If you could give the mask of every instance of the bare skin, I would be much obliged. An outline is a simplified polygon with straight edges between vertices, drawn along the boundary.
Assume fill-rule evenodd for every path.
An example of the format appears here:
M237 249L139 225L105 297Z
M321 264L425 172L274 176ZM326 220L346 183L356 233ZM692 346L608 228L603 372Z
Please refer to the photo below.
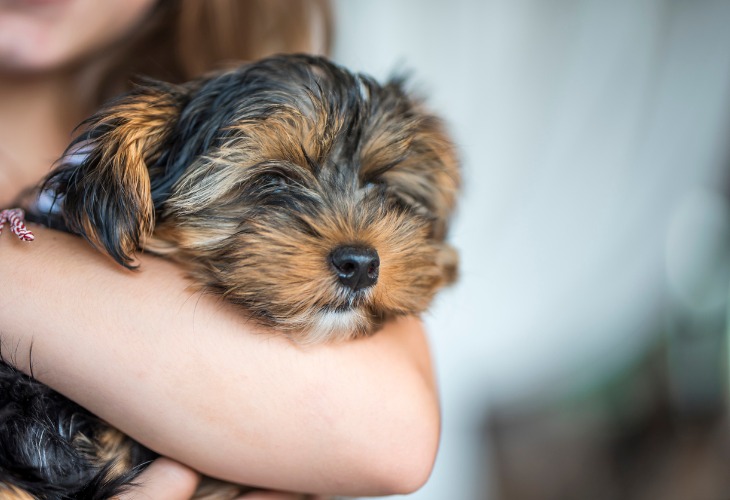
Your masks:
M179 460L199 471L228 480L285 490L344 494L354 496L386 494L416 490L427 478L437 449L439 416L428 353L421 325L416 319L394 321L372 338L346 343L300 348L280 336L257 332L239 311L213 297L190 291L183 272L165 260L142 256L142 270L135 273L118 268L78 238L36 227L36 241L28 244L3 235L0 247L0 279L6 291L0 295L0 318L5 346L11 346L18 367L28 372L31 341L35 376L162 454Z
M200 476L187 467L166 458L161 458L152 463L137 479L141 487L119 496L114 500L177 500L191 498L200 480Z
M90 409L146 445L201 472L224 479L279 490L358 496L411 492L421 486L430 473L438 443L439 411L426 339L419 320L405 319L389 324L374 337L348 343L300 348L281 337L257 330L240 311L213 297L192 291L182 269L152 256L142 256L140 272L130 272L118 267L77 237L35 227L36 242L21 243L8 234L0 236L0 330L5 347L10 346L19 368L29 372L28 354L33 343L33 373L43 382ZM75 102L76 76L60 73L51 78L21 81L0 79L0 145L0 207L7 207L22 189L43 177L66 143L76 114L65 109ZM154 469L149 473L165 479L164 470ZM85 109L73 104L71 111Z
M438 407L421 323L410 318L394 322L370 339L301 349L280 336L257 332L239 311L213 297L191 291L182 271L169 263L149 256L141 259L142 270L135 273L118 268L78 238L36 227L36 242L27 244L2 235L0 277L6 291L0 295L0 321L6 346L12 346L18 368L28 371L31 341L35 376L162 454L173 457L202 472L233 481L287 490L345 494L354 496L383 494L416 489L427 478L437 445Z

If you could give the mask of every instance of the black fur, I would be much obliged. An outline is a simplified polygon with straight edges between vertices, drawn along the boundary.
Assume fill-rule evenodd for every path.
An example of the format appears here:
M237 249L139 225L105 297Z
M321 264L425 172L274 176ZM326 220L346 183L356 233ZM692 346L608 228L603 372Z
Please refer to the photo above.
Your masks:
M20 372L4 362L0 362L0 485L13 486L44 500L100 500L110 498L129 488L146 463L154 457L153 453L139 445L134 448L134 462L141 465L116 478L110 472L115 462L99 463L97 457L74 444L82 437L87 437L93 442L97 434L107 426L92 414L31 377Z
M327 155L327 165L319 165L303 151L314 171L326 167L328 180L319 178L336 190L346 183L379 184L383 203L398 204L402 210L423 210L422 215L433 219L434 233L444 238L443 218L430 214L434 200L417 192L409 192L400 185L399 192L384 189L383 176L403 159L396 159L364 178L359 174L360 165L357 161L364 133L373 128L372 118L380 113L406 122L417 115L421 122L438 119L415 110L419 102L405 92L403 79L395 78L383 86L367 75L353 73L320 57L296 55L269 58L214 77L178 85L149 81L90 118L87 123L99 123L108 109L114 109L118 102L139 97L151 91L161 90L173 99L180 112L165 133L166 137L155 150L148 162L154 217L158 223L165 220L165 205L175 184L195 160L215 150L238 134L231 125L244 121L265 122L270 116L285 110L301 110L308 99L307 93L315 94L313 99L323 101L328 123L325 129L337 134L336 150ZM112 182L95 181L96 189L90 189L89 173L98 170L100 151L92 148L81 167L63 164L48 178L45 188L64 195L71 210L83 210L83 214L75 214L67 209L63 221L60 216L48 222L54 227L68 226L70 231L89 238L84 227L74 221L85 218L101 231L98 245L119 263L129 268L132 258L121 247L120 241L127 235L139 245L141 236L135 221L138 217L136 203L130 200L120 203L120 195L108 196L109 190L98 188L112 186ZM68 148L64 156L100 139L120 124L115 117L80 134ZM268 191L260 189L267 182L297 175L293 170L279 171L283 163L279 159L266 171L262 170L262 181L247 193L265 197ZM295 201L301 191L289 189L284 202ZM305 198L296 208L312 209L315 205ZM345 126L336 125L336 120L345 118ZM30 214L31 219L38 219L38 214ZM406 194L407 202L400 194Z
M191 240L214 241L205 249L187 249L178 259L201 267L191 275L205 287L222 292L230 301L245 305L262 323L277 327L291 317L288 300L288 273L270 280L265 272L256 289L245 275L235 274L234 286L249 287L251 294L237 298L226 294L232 287L223 279L244 267L241 259L263 259L246 265L252 268L270 263L268 255L280 249L273 244L260 250L244 248L246 237L264 226L309 243L328 231L334 244L361 244L343 228L349 221L318 228L320 220L348 218L346 208L357 207L357 226L372 227L389 215L380 237L396 236L386 249L410 279L394 279L385 296L391 310L365 309L367 296L342 290L323 256L315 264L321 267L320 281L311 281L309 273L297 282L320 287L329 295L300 314L301 318L330 317L362 307L362 315L352 315L362 335L391 315L421 313L437 289L455 279L455 264L439 256L447 254L446 231L459 183L455 158L439 120L421 109L420 102L409 97L398 80L381 86L368 77L352 73L321 58L305 56L280 56L178 87L150 81L106 107L87 121L88 126L71 145L43 187L57 194L63 210L47 215L28 212L33 218L84 236L122 265L132 268L133 254L147 236L166 242L164 231L174 236L192 227ZM154 454L134 443L131 469L119 478L109 475L114 462L104 463L77 443L80 435L94 441L108 425L71 401L4 363L0 363L0 485L12 485L45 500L109 498L129 485ZM278 143L267 136L271 116L307 117L318 133L309 149L297 146L245 166L232 154L224 167L240 176L220 189L225 195L201 207L197 181L181 196L187 204L170 205L190 172L215 181L215 163L206 163L220 151L227 154L230 141ZM152 195L141 196L120 172L119 164L140 164ZM216 238L201 238L196 231L229 231L219 248ZM150 135L119 132L141 126L159 123ZM272 283L283 289L276 311L271 307ZM278 255L300 265L301 253L281 251ZM259 137L247 127L254 123L266 131ZM69 160L75 153L84 156L78 162ZM133 155L118 152L125 148L136 151ZM151 226L164 233L151 235ZM150 211L149 221L139 214Z

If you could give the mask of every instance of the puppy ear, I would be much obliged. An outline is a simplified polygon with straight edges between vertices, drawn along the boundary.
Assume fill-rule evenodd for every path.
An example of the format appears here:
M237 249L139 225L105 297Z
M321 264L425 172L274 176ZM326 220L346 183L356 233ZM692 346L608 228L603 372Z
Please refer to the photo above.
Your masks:
M441 285L445 286L452 285L457 281L459 272L459 255L455 248L446 243L441 243L439 246L439 252L437 261L441 271L443 281Z
M83 132L68 148L59 162L59 167L49 175L41 189L52 191L60 202L64 222L69 231L82 235L96 247L105 251L121 265L131 269L135 251L153 231L155 218L154 207L151 195L149 167L159 158L175 126L184 102L184 89L166 84L149 82L125 96L110 103L82 124Z

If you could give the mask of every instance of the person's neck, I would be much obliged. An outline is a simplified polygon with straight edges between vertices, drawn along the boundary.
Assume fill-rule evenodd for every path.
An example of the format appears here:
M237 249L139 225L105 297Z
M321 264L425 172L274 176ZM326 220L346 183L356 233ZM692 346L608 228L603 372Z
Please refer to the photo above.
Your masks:
M54 74L14 76L0 75L0 201L8 199L12 193L34 184L49 171L51 166L64 150L70 139L73 129L92 109L86 96L90 95L88 77L84 78L75 73L59 72Z

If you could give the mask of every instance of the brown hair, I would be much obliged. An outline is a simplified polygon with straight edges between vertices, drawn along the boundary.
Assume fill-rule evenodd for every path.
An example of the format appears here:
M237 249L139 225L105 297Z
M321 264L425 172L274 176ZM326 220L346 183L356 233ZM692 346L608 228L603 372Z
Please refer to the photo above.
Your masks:
M332 14L329 0L160 0L143 24L117 49L118 55L109 66L98 90L97 104L127 89L135 77L142 76L176 83L191 79L211 71L221 69L277 53L300 52L328 54L332 38Z

